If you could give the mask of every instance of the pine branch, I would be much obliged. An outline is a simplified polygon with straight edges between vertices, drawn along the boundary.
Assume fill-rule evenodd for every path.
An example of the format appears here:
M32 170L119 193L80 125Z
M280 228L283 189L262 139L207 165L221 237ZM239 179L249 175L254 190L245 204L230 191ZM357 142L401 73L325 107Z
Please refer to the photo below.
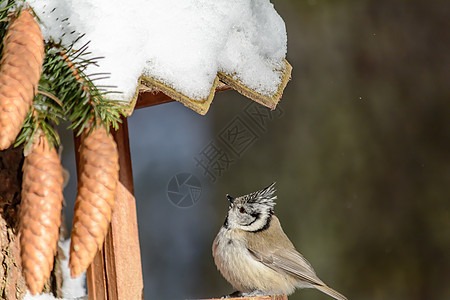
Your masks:
M88 125L91 123L104 125L107 129L111 126L116 130L120 121L120 116L124 114L125 107L124 102L109 100L104 97L109 93L98 89L92 80L99 80L100 78L92 79L83 72L87 66L92 64L96 65L99 57L91 58L88 50L88 42L78 50L73 50L73 45L66 50L60 45L52 44L44 64L44 73L47 74L46 69L48 69L48 74L52 74L51 81L56 96L62 101L69 120L73 124L68 128L72 128L78 135L82 133L85 128L95 128Z
M50 147L57 147L60 143L59 135L54 127L59 124L59 120L64 119L64 113L63 109L50 95L50 93L44 91L47 95L38 92L38 96L35 96L32 108L28 114L24 123L22 129L15 142L15 147L19 146L20 144L25 143L25 149L27 149L33 144L35 136L39 128L45 133Z
M107 78L108 74L101 73L86 75L85 70L91 65L98 65L98 61L102 57L93 57L92 53L88 51L89 41L77 50L73 47L83 38L82 34L69 47L65 47L61 44L50 41L45 44L45 55L42 74L40 80L38 89L40 93L35 96L33 105L24 122L20 134L16 137L15 146L25 143L27 147L33 140L35 134L40 127L46 135L50 146L59 146L59 137L54 127L62 120L68 120L72 123L69 127L79 135L87 128L91 130L100 125L108 129L111 127L117 129L126 108L126 103L119 101L108 100L107 95L113 92L106 91L101 84L101 80ZM0 51L2 51L3 45L2 41L11 16L10 9L14 8L18 13L21 5L14 0L0 0L0 39ZM95 126L90 126L91 122ZM98 87L95 83L99 83Z
M0 22L7 22L9 18L8 17L8 13L9 9L16 5L15 0L0 0Z
M3 39L6 33L6 29L9 23L10 17L10 9L15 6L16 6L16 1L14 0L0 0L0 41L3 41ZM0 59L3 52L3 42L1 42L0 45Z

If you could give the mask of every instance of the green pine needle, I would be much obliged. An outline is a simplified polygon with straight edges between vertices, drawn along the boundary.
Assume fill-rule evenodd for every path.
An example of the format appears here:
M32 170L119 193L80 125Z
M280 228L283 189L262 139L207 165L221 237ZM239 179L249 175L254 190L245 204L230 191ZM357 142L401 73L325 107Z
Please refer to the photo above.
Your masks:
M49 143L50 147L57 147L60 143L60 139L58 134L55 129L55 126L58 125L60 120L64 118L64 112L62 107L57 104L55 106L54 100L42 94L38 94L34 99L33 106L26 118L21 131L15 141L15 147L16 147L24 142L27 149L34 140L34 137L39 128L43 131L46 136Z
M112 127L116 130L126 107L124 102L109 100L105 98L106 92L99 91L90 77L86 75L83 71L89 64L97 64L98 58L89 58L89 52L87 52L87 43L79 50L73 50L72 46L65 50L61 45L53 45L51 51L49 51L44 64L44 71L47 67L50 74L58 74L60 77L53 77L53 84L57 96L63 103L68 119L72 124L68 127L75 131L76 135L80 135L86 128L93 128L92 124L101 124L107 128Z

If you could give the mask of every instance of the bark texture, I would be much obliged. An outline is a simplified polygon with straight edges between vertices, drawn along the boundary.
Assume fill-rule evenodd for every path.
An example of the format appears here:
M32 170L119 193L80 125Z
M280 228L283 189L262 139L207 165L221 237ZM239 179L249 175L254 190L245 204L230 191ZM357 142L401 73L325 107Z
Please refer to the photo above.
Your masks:
M23 162L23 148L8 149L0 152L0 264L0 299L14 300L23 298L27 290L25 279L22 272L22 267L20 250L19 221L19 207L21 200L22 170ZM47 293L52 293L58 297L62 297L61 289L62 281L62 275L59 261L63 256L62 250L58 247L58 254L55 260L54 268L49 279L44 286L43 291Z
M17 235L18 207L21 198L20 193L22 178L23 148L0 151L0 248L1 246L0 259L1 264L0 271L0 299L20 299L25 295L26 291L25 281L21 273L21 265L19 239Z

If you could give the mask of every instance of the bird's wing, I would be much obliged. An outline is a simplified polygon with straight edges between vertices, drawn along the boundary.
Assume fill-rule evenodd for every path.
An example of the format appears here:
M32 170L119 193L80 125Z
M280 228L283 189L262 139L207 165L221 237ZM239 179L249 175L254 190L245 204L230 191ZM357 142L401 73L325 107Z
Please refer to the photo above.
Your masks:
M253 249L248 248L248 250L255 260L259 261L266 266L276 271L281 271L290 275L296 277L301 280L309 283L315 286L321 286L325 285L317 276L314 271L314 270L304 257L294 249L288 249L284 248L272 249L274 251L264 251L267 253L263 254Z
M268 255L264 255L259 252L248 248L248 250L255 260L259 261L266 266L278 272L282 272L286 273L312 285L317 289L339 300L347 300L347 298L333 289L329 287L318 278L313 269L303 256L294 249L290 249L280 248L272 252Z

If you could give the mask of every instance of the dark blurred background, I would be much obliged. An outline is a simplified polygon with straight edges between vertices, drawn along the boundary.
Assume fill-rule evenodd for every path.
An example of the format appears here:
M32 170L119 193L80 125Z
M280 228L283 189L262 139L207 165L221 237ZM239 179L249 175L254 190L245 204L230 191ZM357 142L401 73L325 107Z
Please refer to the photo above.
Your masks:
M311 263L322 280L351 299L450 299L450 108L449 1L390 1L384 0L332 1L274 1L275 7L286 23L288 34L288 59L295 69L277 111L260 110L266 116L263 123L254 122L249 112L256 109L251 101L232 91L218 94L207 116L198 115L176 102L136 111L129 119L131 145L146 299L197 299L223 295L233 291L216 269L211 254L211 244L224 219L227 208L226 193L236 196L255 191L277 181L278 199L276 211L288 236ZM169 180L179 172L188 172L200 180L202 193L194 205L182 208L170 202L167 193ZM67 202L66 215L71 218L76 185L71 135L62 138L65 144L64 165L71 170L72 178L65 192ZM237 153L224 144L223 133L232 128L237 119L252 133ZM314 289L295 292L289 299L331 299ZM215 149L223 159L210 162L208 174L198 163L210 149Z

